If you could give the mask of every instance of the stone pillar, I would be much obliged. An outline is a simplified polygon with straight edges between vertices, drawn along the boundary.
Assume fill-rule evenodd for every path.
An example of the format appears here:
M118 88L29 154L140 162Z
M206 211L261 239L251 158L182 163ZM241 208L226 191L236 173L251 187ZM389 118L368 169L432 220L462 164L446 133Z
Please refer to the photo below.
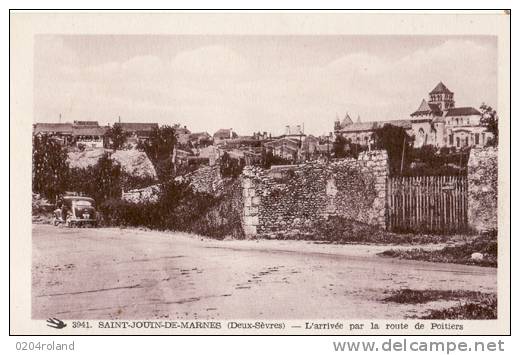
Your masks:
M498 188L498 152L497 148L491 147L485 148L473 148L470 152L470 156L468 162L468 224L471 229L478 232L483 232L497 229Z
M256 236L258 231L257 228L259 224L259 211L260 197L256 195L253 179L251 177L243 175L242 179L243 201L244 205L243 210L243 219L242 223L244 232L247 237L252 237Z

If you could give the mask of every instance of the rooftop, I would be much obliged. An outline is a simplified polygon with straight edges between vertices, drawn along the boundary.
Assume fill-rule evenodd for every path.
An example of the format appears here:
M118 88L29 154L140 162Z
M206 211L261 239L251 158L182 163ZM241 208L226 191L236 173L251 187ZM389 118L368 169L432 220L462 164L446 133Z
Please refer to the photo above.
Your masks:
M454 94L441 82L439 82L435 88L429 93L432 94L436 94L443 93Z
M157 123L143 123L123 122L118 122L114 123L114 127L116 126L120 126L123 130L124 131L128 132L141 131L151 131L159 127Z
M101 136L105 134L108 129L108 127L97 126L90 126L86 125L84 126L77 126L73 127L72 134L75 136Z
M462 116L479 115L482 113L476 109L472 107L457 107L459 108L454 108L448 109L447 114L446 112L446 117L451 116Z
M417 110L412 113L411 116L432 115L437 116L441 116L442 112L436 104L427 103L425 99L423 99L420 105Z
M379 128L382 128L384 125L389 124L407 129L411 128L411 120L394 120L392 121L381 121L361 122L357 122L349 125L338 131L343 132L353 132L372 131Z
M71 123L35 123L34 126L34 134L41 133L59 133L72 134L72 130L73 126Z

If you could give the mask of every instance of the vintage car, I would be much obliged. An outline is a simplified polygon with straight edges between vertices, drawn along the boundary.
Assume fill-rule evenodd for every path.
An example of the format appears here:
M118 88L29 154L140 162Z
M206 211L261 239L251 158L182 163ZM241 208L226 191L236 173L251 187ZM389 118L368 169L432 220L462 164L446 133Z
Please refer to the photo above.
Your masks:
M59 202L55 211L54 212L54 225L64 224L69 227L73 227L78 226L78 227L87 226L96 227L98 223L97 213L95 207L95 202L92 198L83 196L64 196Z

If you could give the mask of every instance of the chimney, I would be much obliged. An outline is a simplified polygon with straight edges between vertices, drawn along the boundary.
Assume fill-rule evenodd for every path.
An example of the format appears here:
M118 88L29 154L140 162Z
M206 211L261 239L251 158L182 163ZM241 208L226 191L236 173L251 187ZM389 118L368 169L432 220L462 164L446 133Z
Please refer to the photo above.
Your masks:
M62 116L60 112L59 117L59 123L61 123L61 120Z
M229 139L230 137L230 139L233 138L233 130L231 127L229 131L230 133Z
M118 116L118 122L121 123L121 118L122 117Z

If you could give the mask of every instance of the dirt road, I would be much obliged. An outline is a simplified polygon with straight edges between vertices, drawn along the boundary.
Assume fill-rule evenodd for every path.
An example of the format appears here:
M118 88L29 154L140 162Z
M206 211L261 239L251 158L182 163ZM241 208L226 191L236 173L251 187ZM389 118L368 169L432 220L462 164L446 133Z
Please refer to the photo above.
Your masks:
M496 269L462 265L429 263L382 258L374 254L389 248L384 246L322 245L298 241L217 241L179 234L123 229L69 229L43 225L33 225L32 318L41 319L53 316L62 319L271 319L395 319L419 315L428 309L453 305L447 302L436 302L420 305L387 303L380 301L392 291L402 288L456 290L473 290L496 293Z

